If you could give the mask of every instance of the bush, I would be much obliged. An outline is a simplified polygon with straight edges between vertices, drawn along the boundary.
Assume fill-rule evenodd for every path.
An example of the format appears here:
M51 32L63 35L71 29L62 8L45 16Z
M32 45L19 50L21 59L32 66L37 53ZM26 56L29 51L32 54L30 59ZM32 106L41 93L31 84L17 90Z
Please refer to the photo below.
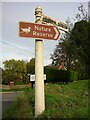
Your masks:
M25 82L19 81L15 81L15 85L23 85L24 83Z
M45 68L45 70L46 78L47 82L67 82L65 83L70 82L77 81L78 79L78 73L74 71L72 71L60 70L49 68Z
M2 84L8 85L9 83L10 82L6 79L3 80L2 78Z
M71 82L79 80L78 79L78 73L75 71L67 71L67 81Z

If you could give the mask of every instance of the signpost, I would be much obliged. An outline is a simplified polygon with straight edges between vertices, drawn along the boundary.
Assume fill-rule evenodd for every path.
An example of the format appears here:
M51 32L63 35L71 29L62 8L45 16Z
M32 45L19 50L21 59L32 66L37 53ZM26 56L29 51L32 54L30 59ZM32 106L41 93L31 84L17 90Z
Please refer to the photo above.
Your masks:
M66 24L61 22L62 21L58 21L50 17L43 15L42 18L42 22L43 24L52 25L56 26L59 30L61 30L65 32L69 32Z
M21 37L26 37L37 38L46 39L57 40L59 38L60 34L60 33L57 27L49 25L36 24L34 23L20 22L20 26L19 31L21 32L19 32Z
M30 23L24 22L20 22L19 27L19 31L20 37L23 37L36 38L35 41L35 116L39 116L38 115L43 113L45 109L45 102L44 85L44 79L43 74L44 76L43 61L43 39L55 40L59 39L60 33L57 27L56 27L58 23L59 28L60 27L62 27L62 29L61 30L67 31L67 27L66 29L64 23L63 26L62 25L62 23L58 22L55 21L51 19L51 22L50 21L50 19L47 21L46 17L45 17L42 22L42 9L41 7L37 7L35 10L35 22L37 23ZM44 22L50 23L54 23L53 25L55 26L49 25L43 25L43 21ZM46 19L46 22L45 20Z
M44 112L45 108L45 99L44 86L44 82L43 78L44 70L43 65L44 67L43 62L43 40L41 39L36 39L35 42L35 115L36 117ZM35 10L35 21L38 21L35 23L42 24L41 18L42 16L42 8L41 7L37 7Z

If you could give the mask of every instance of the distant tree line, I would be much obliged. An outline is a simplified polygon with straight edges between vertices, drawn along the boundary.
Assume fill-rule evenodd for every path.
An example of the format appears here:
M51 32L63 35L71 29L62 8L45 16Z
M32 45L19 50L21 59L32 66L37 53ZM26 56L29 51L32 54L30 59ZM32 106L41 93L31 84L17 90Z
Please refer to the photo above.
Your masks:
M16 83L20 82L23 83L27 83L29 81L28 76L28 74L34 74L35 72L35 58L33 58L28 62L26 62L22 60L15 60L13 59L4 61L3 63L4 67L2 70L2 83L4 84L8 84L11 82L9 81L14 81Z

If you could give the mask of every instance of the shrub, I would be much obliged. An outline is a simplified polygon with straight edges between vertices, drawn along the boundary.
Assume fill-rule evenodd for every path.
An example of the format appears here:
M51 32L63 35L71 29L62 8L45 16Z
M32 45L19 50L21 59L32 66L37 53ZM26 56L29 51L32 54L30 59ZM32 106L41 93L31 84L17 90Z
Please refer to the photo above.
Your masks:
M6 79L3 80L2 78L2 84L8 85L9 83L10 82Z
M21 85L25 83L21 81L15 81L15 85Z
M56 69L48 68L46 66L45 71L47 82L71 82L79 80L78 79L78 73L74 71L58 70Z
M71 82L79 80L78 79L78 73L75 71L67 71L67 81Z

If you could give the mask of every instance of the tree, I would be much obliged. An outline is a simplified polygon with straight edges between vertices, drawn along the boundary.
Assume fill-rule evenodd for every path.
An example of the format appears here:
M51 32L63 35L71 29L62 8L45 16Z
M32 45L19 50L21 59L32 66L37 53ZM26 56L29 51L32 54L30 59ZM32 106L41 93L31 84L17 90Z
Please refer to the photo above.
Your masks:
M78 59L79 65L80 70L78 70L83 72L83 75L81 75L82 77L87 78L88 77L87 72L88 64L87 66L88 62L88 59L90 55L90 48L89 50L90 41L88 37L88 33L90 30L90 26L89 28L90 23L86 21L82 20L82 21L75 23L75 25L71 33L70 40L71 38L72 44L71 44L73 48L74 46L74 49L72 49L72 53L73 51L74 58Z
M71 25L72 26L68 28L72 28L73 29L69 29L69 33L65 34L63 38L63 41L60 45L60 42L58 46L62 48L61 49L57 47L56 48L54 52L51 57L52 61L52 64L55 60L57 61L59 59L60 62L61 58L59 56L65 55L64 56L66 57L65 62L67 63L66 66L67 64L67 69L76 70L78 71L80 75L80 79L90 78L88 73L90 69L90 64L89 60L90 56L90 48L89 50L90 42L88 36L90 34L88 34L90 30L90 21L88 21L87 16L87 11L85 14L85 11L83 7L82 8L82 4L79 8L79 12L82 12L80 13L82 14L78 13L80 14L79 17L81 18L76 20L78 21L74 24L73 28L71 23L72 22L68 21L67 22L69 26ZM59 53L57 53L57 48L58 49L60 49ZM56 54L57 54L57 59L54 58ZM53 55L54 57L52 57ZM57 62L55 62L57 63L59 62Z
M0 85L2 82L2 68L0 66Z
M76 21L80 21L85 20L86 22L89 18L87 11L85 10L83 4L80 4L78 7L78 12L75 17L76 19Z
M52 64L53 65L60 65L58 64L62 61L60 60L65 60L65 54L64 53L61 45L63 44L59 42L58 46L57 44L53 54L51 54Z
M27 64L27 73L30 74L35 74L35 58L32 58Z
M88 78L89 77L88 74L89 76L88 72L90 68L89 67L90 50L89 48L90 42L88 37L88 33L90 30L90 23L86 21L82 20L83 21L77 22L75 23L74 27L68 37L66 36L61 44L60 42L59 45L57 45L55 50L51 57L53 64L55 61L56 65L55 63L56 66L59 62L60 61L62 60L62 55L64 55L63 59L65 60L67 66L66 66L68 70L76 70L78 71L80 75L80 79Z
M26 65L24 61L22 60L23 61L17 60L11 59L13 60L6 60L4 63L3 61L4 67L2 75L3 81L4 82L9 83L11 81L15 81L13 82L19 81L26 82L26 71L27 73L26 69Z

